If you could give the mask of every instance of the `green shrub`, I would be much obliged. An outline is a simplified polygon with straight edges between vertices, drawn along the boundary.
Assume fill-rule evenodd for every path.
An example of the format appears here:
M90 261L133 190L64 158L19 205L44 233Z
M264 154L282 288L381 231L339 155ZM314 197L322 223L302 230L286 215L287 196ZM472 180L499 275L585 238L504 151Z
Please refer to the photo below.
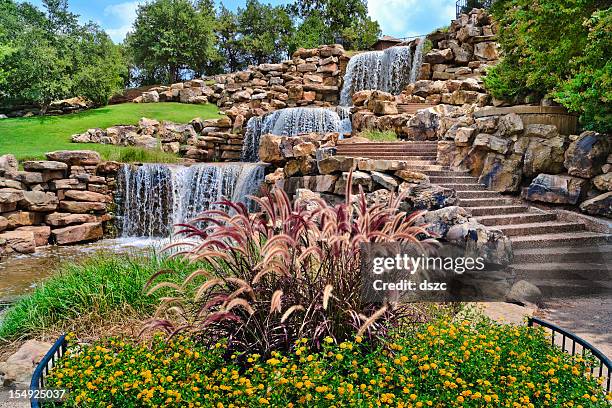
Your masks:
M519 102L526 99L536 101L546 97L553 98L571 110L581 114L581 122L584 127L604 132L610 130L611 115L610 100L610 66L612 43L612 9L604 2L597 0L582 0L571 2L560 0L506 0L494 2L493 15L499 26L498 38L503 51L503 58L499 64L489 69L484 80L488 91L496 98Z
M147 297L143 291L144 286L153 273L161 269L169 269L177 271L177 275L186 274L195 269L197 265L190 265L183 261L156 257L141 256L136 257L101 254L80 263L68 263L59 268L56 274L46 280L30 294L20 299L6 312L0 324L0 339L10 339L19 336L39 335L43 332L68 324L74 319L84 316L94 317L103 322L106 315L125 309L144 315L153 311L162 293Z
M126 147L122 148L112 148L107 150L101 149L102 150L101 154L104 160L110 160L125 163L176 163L180 161L180 158L176 155L171 153L167 153L160 150L154 150L136 147Z
M150 347L120 340L106 340L90 346L72 348L51 373L48 382L49 387L66 388L69 392L65 406L163 407L256 407L260 406L287 407L499 407L609 407L602 389L595 379L584 375L593 363L589 357L571 356L552 345L541 329L500 325L486 321L472 324L446 321L398 334L383 346L374 348L359 337L338 344L327 337L321 350L317 352L306 339L298 340L287 354L274 352L268 359L256 354L231 355L223 341L209 348L180 336L166 343L158 336Z

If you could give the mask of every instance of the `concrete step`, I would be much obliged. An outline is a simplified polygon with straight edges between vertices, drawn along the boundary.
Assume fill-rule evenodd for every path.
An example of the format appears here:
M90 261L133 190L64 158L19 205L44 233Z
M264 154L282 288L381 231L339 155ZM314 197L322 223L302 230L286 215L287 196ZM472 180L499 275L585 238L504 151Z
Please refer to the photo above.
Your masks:
M528 207L520 205L505 205L503 206L487 206L470 208L469 210L474 217L481 216L485 216L505 214L512 214L525 213L528 211Z
M544 279L575 280L610 280L612 277L612 268L604 263L585 262L579 263L551 262L544 263L540 262L528 263L516 263L516 260L512 267L516 274L516 279L525 279L531 281Z
M430 181L435 184L444 184L442 183L451 184L464 184L462 185L474 184L481 185L478 183L478 179L472 176L454 176L450 175L448 176L430 176Z
M497 192L485 190L479 191L478 190L474 191L464 191L456 190L457 196L460 199L487 198L494 199L502 197Z
M576 232L585 230L585 225L581 223L571 222L549 221L547 222L541 222L521 224L497 226L496 228L502 231L507 237L520 236L529 236L545 234ZM571 236L573 234L567 234Z
M373 142L361 143L341 143L337 146L345 147L360 146L437 146L438 142L436 141L408 141L386 142L377 142L371 141Z
M461 198L459 201L459 205L466 208L480 207L501 206L506 205L510 205L514 202L510 199L501 197L502 196L498 196L494 198Z
M563 233L540 234L529 236L518 236L510 237L513 250L533 248L545 248L565 246L570 247L579 247L608 244L612 243L612 235L585 231L580 231L569 234Z
M519 249L514 251L514 263L538 263L540 264L552 262L562 262L570 264L580 264L585 262L612 265L612 245L592 245L594 246L576 247L563 247L535 248Z
M359 158L375 160L380 160L399 161L408 162L409 165L414 166L429 166L433 165L437 166L436 161L422 160L413 160L412 158L403 156L393 157L368 156L367 156L358 156L355 158Z
M438 184L440 186L453 189L457 191L488 191L484 185L476 183L436 183L432 181L432 183ZM496 192L490 192L496 194ZM431 182L431 177L430 180Z
M475 217L477 221L486 226L499 226L513 224L523 224L539 222L553 221L557 219L556 215L552 213L521 213L519 214L507 214L487 216L481 216Z
M429 176L431 181L431 177L440 177L447 178L452 177L450 178L457 177L471 177L468 171L457 171L451 170L447 167L442 170L426 170L422 172Z
M348 148L336 147L336 152L381 152L416 153L425 153L429 155L437 155L437 150L428 148L399 148L377 147L356 147Z

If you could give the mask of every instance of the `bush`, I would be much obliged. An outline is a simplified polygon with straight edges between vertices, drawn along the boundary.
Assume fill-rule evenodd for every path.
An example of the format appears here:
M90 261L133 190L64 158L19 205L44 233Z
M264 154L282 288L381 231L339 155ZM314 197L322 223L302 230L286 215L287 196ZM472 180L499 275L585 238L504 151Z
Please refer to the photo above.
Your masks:
M489 70L484 80L488 90L494 97L520 103L524 100L536 101L546 97L553 98L569 109L581 114L581 122L584 127L604 132L610 130L611 115L610 100L610 66L612 43L612 9L607 2L596 0L583 0L571 2L560 0L506 0L493 2L493 14L499 25L498 39L503 51L503 58L499 64Z
M20 299L7 311L0 323L0 339L8 339L23 336L39 335L43 332L51 330L56 331L63 327L71 325L73 321L83 317L103 323L109 315L126 310L140 318L152 312L159 301L160 293L155 296L146 296L143 292L143 287L153 273L161 268L166 268L178 271L176 276L184 276L198 266L190 265L183 261L154 257L132 257L100 254L83 262L65 264L52 276L45 281L30 294Z
M585 375L592 365L590 357L570 356L552 345L541 329L500 325L486 321L474 324L444 321L430 325L422 325L415 331L399 333L383 346L374 348L359 337L337 344L329 337L319 352L306 339L298 340L287 354L274 352L268 359L254 353L241 360L227 352L227 344L220 342L210 348L180 336L166 343L158 336L150 347L120 340L108 340L89 346L72 348L53 370L48 382L49 387L66 388L69 392L66 406L173 407L200 406L209 407L230 406L251 407L260 406L289 407L370 407L374 406L403 407L502 407L510 406L533 407L609 407L602 389L595 379Z
M174 295L164 299L149 327L153 329L162 327L171 333L187 331L208 344L227 338L230 349L241 352L255 351L268 356L272 350L289 350L295 340L305 337L320 345L323 338L329 336L336 341L342 341L352 337L358 329L369 337L384 336L387 330L401 325L406 317L421 318L411 305L382 305L368 302L361 298L362 284L360 265L360 244L371 242L417 242L417 235L428 236L424 228L412 226L414 218L398 210L401 197L368 208L363 192L353 206L351 193L347 192L346 202L333 207L321 199L297 199L292 205L284 190L277 189L261 198L254 198L262 211L251 214L244 205L223 201L230 211L208 210L181 232L189 240L181 244L192 248L184 254L189 260L209 263L210 268L196 272L186 279L182 286L161 283L151 288L151 292L170 286L176 290ZM195 297L184 291L194 278L203 276L207 279L195 289ZM350 177L346 186L352 186Z

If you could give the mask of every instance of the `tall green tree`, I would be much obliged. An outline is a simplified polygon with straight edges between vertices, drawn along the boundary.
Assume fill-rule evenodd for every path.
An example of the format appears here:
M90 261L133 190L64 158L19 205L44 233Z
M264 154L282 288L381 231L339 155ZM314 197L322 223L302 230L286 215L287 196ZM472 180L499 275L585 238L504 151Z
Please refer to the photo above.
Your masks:
M204 74L214 54L213 47L215 42L214 31L214 16L210 9L210 2L203 2L193 3L188 0L156 0L138 7L137 16L132 29L125 40L136 70L142 83L170 83L180 80L184 71L190 71L197 74Z
M520 101L527 97L533 101L546 97L554 98L569 108L581 113L590 112L582 117L582 122L587 128L605 129L601 115L607 110L609 124L610 100L609 84L612 49L610 42L610 19L604 17L611 12L609 0L499 0L494 3L493 14L499 25L498 38L504 54L501 63L488 71L484 84L496 98Z

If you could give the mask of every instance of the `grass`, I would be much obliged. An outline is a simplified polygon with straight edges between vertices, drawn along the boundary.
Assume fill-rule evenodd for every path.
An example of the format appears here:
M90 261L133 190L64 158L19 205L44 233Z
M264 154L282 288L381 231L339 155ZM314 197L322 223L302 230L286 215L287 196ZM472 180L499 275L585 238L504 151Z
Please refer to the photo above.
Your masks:
M164 291L147 296L143 290L145 284L155 272L164 269L178 271L175 278L179 280L197 268L184 261L156 256L135 256L104 254L102 253L79 263L67 263L58 268L57 273L50 277L33 292L17 301L6 313L0 323L0 339L5 341L66 331L75 331L81 333L88 333L94 331L96 326L105 326L111 319L118 324L150 315L155 309Z
M161 103L143 104L127 103L117 105L112 105L69 115L6 119L0 120L0 155L7 154L14 154L20 161L32 159L44 159L44 153L57 150L72 150L89 149L98 151L106 160L124 157L137 157L141 159L131 161L172 161L170 154L164 154L160 152L142 151L138 152L133 148L126 153L121 152L127 148L115 146L94 144L81 144L71 143L71 136L91 128L104 128L121 124L136 124L141 117L185 123L199 116L204 119L220 117L216 106L212 104L197 105L193 104L169 103Z
M379 130L366 130L361 132L360 136L368 139L375 142L394 142L398 140L397 135L394 131L388 130L383 131Z

